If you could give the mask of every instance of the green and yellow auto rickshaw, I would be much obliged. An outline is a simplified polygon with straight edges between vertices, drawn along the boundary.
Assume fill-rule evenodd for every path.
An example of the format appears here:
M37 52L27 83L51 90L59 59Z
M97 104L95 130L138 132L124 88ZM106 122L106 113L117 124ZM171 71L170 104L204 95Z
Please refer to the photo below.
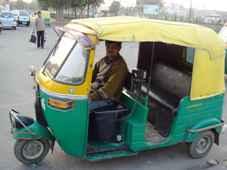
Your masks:
M43 10L41 11L42 17L44 20L45 25L50 26L51 20L50 12L47 10Z
M180 143L187 143L189 147L189 155L193 158L200 158L206 156L214 142L219 145L219 136L224 123L222 119L224 94L224 47L223 42L213 30L202 26L191 24L130 17L109 17L103 18L73 20L62 28L58 28L62 34L40 70L35 72L36 96L35 108L36 112L36 120L21 115L15 110L10 111L10 118L12 126L12 133L15 140L14 152L18 160L25 164L39 163L47 154L50 148L53 151L55 140L64 152L73 156L93 161L134 155L142 151L171 146ZM137 61L136 68L131 70L125 84L120 101L114 101L116 107L100 108L91 113L88 108L88 94L90 89L94 62L96 53L97 45L104 40L122 41L124 49L124 43L138 43Z

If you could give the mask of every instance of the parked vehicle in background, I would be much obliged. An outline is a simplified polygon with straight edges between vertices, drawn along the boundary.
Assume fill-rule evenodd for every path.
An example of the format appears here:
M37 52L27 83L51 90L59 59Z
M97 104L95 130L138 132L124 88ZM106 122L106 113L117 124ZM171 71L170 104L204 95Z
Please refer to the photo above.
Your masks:
M30 25L30 16L28 12L24 10L20 10L19 13L18 24L20 24L28 26Z
M11 11L14 16L15 19L18 25L20 24L28 26L30 25L30 17L29 13L25 10L13 10Z
M0 21L2 24L2 28L5 29L12 29L16 30L17 23L16 22L14 16L11 12L2 12L0 15Z
M43 20L44 20L45 25L51 26L50 25L51 16L50 18L50 12L46 10L42 10L41 12Z
M219 36L223 39L225 47L225 66L227 66L227 24L226 22L219 32ZM227 74L227 67L225 67L225 74Z

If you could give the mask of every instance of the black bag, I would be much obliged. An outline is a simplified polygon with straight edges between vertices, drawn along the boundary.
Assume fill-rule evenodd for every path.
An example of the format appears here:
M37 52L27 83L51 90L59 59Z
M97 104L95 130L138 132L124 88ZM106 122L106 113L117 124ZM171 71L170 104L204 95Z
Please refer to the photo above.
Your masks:
M36 43L36 37L33 33L30 38L30 42L32 43Z

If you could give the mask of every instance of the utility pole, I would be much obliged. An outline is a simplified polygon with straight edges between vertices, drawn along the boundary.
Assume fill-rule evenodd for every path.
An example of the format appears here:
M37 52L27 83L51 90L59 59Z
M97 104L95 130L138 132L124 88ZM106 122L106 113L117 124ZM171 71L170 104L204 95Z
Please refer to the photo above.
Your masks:
M5 9L6 11L10 11L10 4L9 0L5 0Z
M192 22L193 21L192 16L193 18L193 13L192 9L193 11L192 6L192 0L190 0L190 4L189 13L189 22Z
M87 0L87 17L89 17L90 9L90 7L89 0Z

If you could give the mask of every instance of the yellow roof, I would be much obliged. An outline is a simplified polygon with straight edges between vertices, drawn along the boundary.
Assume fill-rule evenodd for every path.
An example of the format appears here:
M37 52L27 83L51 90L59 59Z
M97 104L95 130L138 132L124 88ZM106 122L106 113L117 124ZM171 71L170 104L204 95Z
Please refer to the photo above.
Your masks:
M148 19L135 17L105 17L101 18L97 18L79 19L73 20L68 24L64 27L67 28L74 29L83 33L96 35L100 39L106 40L125 41L133 42L152 41L158 41L173 44L189 47L198 48L206 50L209 52L210 56L215 58L220 56L222 57L224 53L224 45L223 41L219 38L215 32L209 28L198 25L186 23L178 22L174 22L159 20Z

